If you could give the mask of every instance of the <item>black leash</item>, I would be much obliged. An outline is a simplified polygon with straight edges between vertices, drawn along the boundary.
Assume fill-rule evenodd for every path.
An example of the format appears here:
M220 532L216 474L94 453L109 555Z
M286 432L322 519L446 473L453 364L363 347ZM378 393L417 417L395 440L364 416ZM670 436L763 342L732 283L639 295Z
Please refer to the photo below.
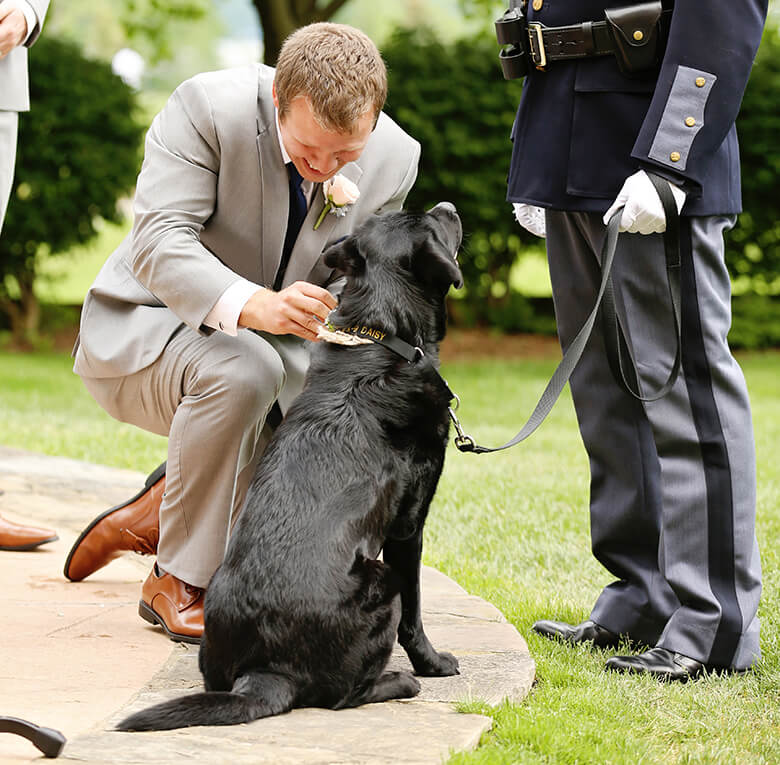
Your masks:
M668 183L654 174L648 173L663 205L667 223L664 239L667 279L677 344L675 358L668 379L655 394L644 396L632 387L630 379L635 377L633 371L627 375L624 366L624 358L630 359L630 355L624 334L621 328L615 305L614 291L610 273L603 298L602 313L606 348L609 364L615 380L629 393L640 401L649 402L659 400L671 390L679 374L681 363L681 289L680 236L680 222L675 200Z
M675 360L669 377L659 391L651 396L643 396L632 388L624 368L624 359L630 356L617 314L611 272L616 251L622 207L613 215L608 223L601 256L602 279L593 309L564 355L525 425L511 440L500 446L491 448L478 445L472 437L465 433L456 415L460 400L437 370L436 371L456 405L447 409L457 434L454 443L460 451L480 454L505 450L528 438L542 423L556 402L580 359L601 310L609 363L616 381L631 395L644 402L657 400L667 394L677 379L681 364L681 304L679 238L679 214L668 182L653 174L647 173L662 202L667 222L664 243L669 290L671 298L677 345ZM375 328L363 325L330 329L365 338L386 347L413 364L425 357L422 349Z

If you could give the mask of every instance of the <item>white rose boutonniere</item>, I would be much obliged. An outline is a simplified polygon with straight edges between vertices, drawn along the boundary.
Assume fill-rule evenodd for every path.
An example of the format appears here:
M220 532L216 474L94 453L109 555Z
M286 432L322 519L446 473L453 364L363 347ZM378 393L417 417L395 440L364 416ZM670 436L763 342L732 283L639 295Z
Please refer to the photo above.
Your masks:
M357 186L345 176L338 174L323 183L323 193L325 197L326 203L314 226L314 230L318 229L327 213L330 212L340 217L346 215L348 207L352 205L360 197L360 192Z

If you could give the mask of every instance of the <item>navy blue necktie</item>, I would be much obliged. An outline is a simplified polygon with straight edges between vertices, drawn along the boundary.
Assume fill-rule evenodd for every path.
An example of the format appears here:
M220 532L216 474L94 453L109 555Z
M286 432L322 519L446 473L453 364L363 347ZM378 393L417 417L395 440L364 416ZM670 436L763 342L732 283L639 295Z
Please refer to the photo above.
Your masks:
M303 222L307 214L307 202L301 187L303 179L293 163L289 162L286 166L289 179L289 209L287 227L281 259L274 283L274 290L280 290L292 250Z

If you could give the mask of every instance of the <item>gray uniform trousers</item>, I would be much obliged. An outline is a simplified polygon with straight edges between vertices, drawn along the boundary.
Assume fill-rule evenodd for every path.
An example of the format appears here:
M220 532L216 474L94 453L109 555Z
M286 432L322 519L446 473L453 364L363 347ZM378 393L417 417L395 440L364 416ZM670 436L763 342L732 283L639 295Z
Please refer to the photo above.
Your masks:
M234 337L218 332L205 336L182 324L155 362L135 373L118 378L81 378L89 392L112 417L169 438L165 491L160 510L160 533L157 561L164 570L194 586L205 587L224 556L230 530L243 501L256 466L272 433L265 418L278 398L283 413L301 389L309 354L304 344L296 338L259 335L244 328ZM284 343L284 364L277 349Z
M618 386L609 367L599 321L570 382L580 431L591 462L591 534L594 556L617 578L600 593L590 618L608 629L716 666L745 669L759 657L759 626L757 611L761 587L760 561L755 532L755 454L750 408L744 377L725 340L730 324L730 283L724 260L723 232L733 225L734 217L681 218L682 370L671 392L659 401L642 404ZM675 340L661 235L620 234L613 271L618 312L644 395L651 395L666 380L674 358ZM606 229L598 214L546 211L547 248L559 336L565 351L593 307L601 275L598 262Z
M18 120L18 113L14 111L8 111L0 110L0 231L1 233L9 198L13 183L17 142Z

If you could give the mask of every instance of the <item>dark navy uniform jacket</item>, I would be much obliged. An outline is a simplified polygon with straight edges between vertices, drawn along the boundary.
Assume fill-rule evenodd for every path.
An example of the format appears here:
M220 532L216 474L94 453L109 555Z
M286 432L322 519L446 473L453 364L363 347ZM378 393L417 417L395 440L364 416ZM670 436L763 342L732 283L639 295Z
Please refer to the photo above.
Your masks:
M690 215L729 214L741 211L740 167L735 122L760 39L767 10L767 0L676 0L663 3L673 9L667 46L657 78L633 79L622 74L613 55L549 63L545 71L532 70L526 81L512 133L513 147L507 199L562 210L605 212L618 193L625 179L640 169L655 170L668 177L681 180L689 194L683 213ZM631 6L619 0L536 0L528 3L528 19L551 27L604 19L604 8Z

